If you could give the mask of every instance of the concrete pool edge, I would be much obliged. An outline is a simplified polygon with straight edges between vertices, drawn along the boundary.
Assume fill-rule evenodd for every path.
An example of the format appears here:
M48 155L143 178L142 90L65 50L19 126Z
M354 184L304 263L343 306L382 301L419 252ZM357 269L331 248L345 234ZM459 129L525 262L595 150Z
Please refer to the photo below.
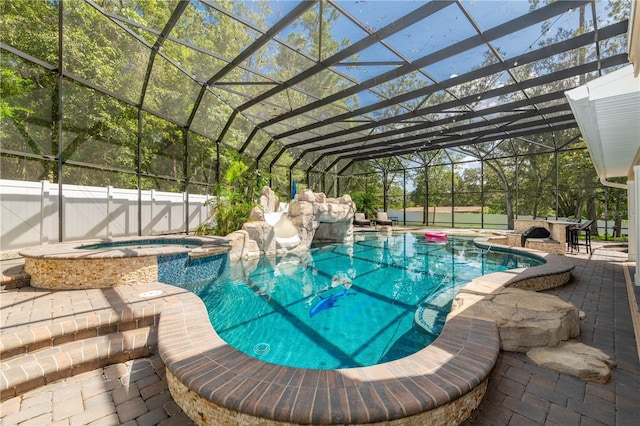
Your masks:
M545 260L545 264L529 268L520 268L492 274L475 279L472 281L487 281L488 279L499 282L505 287L517 288L535 291L549 290L566 284L570 279L570 273L575 267L572 261L565 256L527 248L514 247L497 243L491 240L491 237L478 237L474 239L474 244L482 248L490 248L502 251L533 255L541 258Z

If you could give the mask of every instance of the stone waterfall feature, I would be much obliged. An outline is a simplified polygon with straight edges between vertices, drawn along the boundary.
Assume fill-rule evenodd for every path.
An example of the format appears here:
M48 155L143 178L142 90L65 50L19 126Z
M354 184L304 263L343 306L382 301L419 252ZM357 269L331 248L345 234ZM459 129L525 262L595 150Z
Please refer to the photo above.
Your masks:
M232 260L256 258L263 254L269 255L305 251L309 249L313 241L340 242L348 242L353 240L353 229L352 220L356 207L350 196L346 194L339 198L328 198L324 193L315 193L309 189L301 190L289 204L281 203L271 188L264 186L260 199L260 207L253 208L248 222L245 223L242 230L231 233L228 237L232 246L230 254Z
M307 251L313 241L340 242L348 242L353 240L353 229L352 220L356 207L350 196L346 194L339 198L328 198L322 193L315 193L307 189L300 192L289 205L288 215L292 223L299 231L302 248Z

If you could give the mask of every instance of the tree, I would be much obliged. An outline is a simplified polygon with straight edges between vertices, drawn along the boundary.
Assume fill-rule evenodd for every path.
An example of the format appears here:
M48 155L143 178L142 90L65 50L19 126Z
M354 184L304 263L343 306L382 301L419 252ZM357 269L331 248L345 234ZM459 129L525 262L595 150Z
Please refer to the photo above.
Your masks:
M474 162L462 165L462 173L457 175L455 193L455 199L454 206L482 206L482 200L481 195L483 182L483 178L479 162ZM456 168L460 168L459 163Z
M350 195L352 199L356 206L357 211L364 213L366 218L373 218L376 216L377 208L378 203L375 197L371 194L367 192L363 191L358 191L354 192L351 192Z
M10 105L6 98L19 96L21 97L33 90L34 84L31 80L20 77L15 70L0 68L0 119L15 118L20 113L24 113L26 114L33 113L33 110L19 105Z
M622 237L622 220L628 217L628 212L627 208L628 204L627 195L627 191L618 188L604 187L604 198L603 203L604 207L603 218L608 221L613 218L614 223L612 235L614 238L618 238ZM618 183L624 183L625 178L613 178L612 181L618 181Z
M366 213L367 217L375 217L375 214L382 204L381 200L375 195L382 193L382 181L379 174L370 162L359 162L352 165L350 169L350 175L343 179L342 187L345 193L349 193L356 204L357 211Z
M388 157L383 159L377 159L372 162L375 168L377 168L382 177L383 203L383 210L388 211L390 207L390 194L394 185L395 179L399 176L402 166L398 159L394 157ZM397 191L394 191L397 195Z
M446 204L447 193L450 193L451 181L451 170L450 166L441 164L448 161L446 154L444 150L437 150L433 151L418 152L411 155L412 159L422 166L413 169L412 173L414 181L415 188L410 195L410 200L416 205L421 205L423 208L423 223L429 224L429 207L434 207L432 218L432 224L435 220L435 207Z

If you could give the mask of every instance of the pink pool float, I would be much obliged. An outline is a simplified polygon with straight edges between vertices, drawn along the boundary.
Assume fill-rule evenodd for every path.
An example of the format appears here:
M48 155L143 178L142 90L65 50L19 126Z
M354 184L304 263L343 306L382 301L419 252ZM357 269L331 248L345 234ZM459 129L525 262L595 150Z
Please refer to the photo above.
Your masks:
M425 238L428 243L443 244L447 242L447 234L439 232L426 232L425 234Z

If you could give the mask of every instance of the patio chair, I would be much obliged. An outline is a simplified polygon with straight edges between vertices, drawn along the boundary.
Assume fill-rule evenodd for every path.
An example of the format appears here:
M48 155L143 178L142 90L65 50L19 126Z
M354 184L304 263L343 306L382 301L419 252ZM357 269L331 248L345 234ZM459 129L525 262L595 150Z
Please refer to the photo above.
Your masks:
M388 218L387 212L377 212L377 216L375 220L376 225L385 226L391 226L393 221Z
M353 221L353 225L358 226L370 226L372 222L365 217L365 213L355 213Z

